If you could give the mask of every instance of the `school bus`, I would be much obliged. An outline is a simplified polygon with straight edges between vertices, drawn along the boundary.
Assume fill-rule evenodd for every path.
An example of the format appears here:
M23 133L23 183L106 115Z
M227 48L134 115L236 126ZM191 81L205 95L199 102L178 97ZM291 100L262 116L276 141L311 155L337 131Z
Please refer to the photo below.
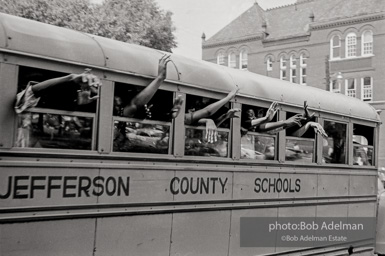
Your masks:
M369 105L357 99L244 71L229 68L172 54L173 65L169 62L166 79L151 101L152 118L129 118L116 114L114 105L118 97L128 98L148 85L158 73L158 62L164 52L83 33L0 13L0 133L0 255L262 255L346 255L350 246L355 253L367 254L373 250L375 231L351 241L341 241L331 246L281 246L279 232L274 233L272 244L264 246L242 246L241 217L269 218L278 221L285 218L307 218L314 219L336 217L348 220L357 217L367 217L375 222L377 211L377 162L380 119L375 110ZM328 139L310 129L301 137L291 136L287 129L272 134L253 131L241 133L243 116L229 120L224 126L218 127L218 140L214 143L205 142L205 127L184 124L184 114L205 104L222 98L237 85L240 89L238 96L223 108L239 108L243 113L252 108L259 115L264 115L272 102L277 101L280 107L275 121L283 121L302 112L305 100L310 111L315 113L315 121L324 127ZM76 86L68 84L47 92L42 96L38 105L19 116L14 111L15 95L26 87L28 81L39 81L73 73L80 74L89 67L104 83L98 90L99 99L91 104L80 106L76 104ZM183 97L182 114L171 120L166 113L177 97Z

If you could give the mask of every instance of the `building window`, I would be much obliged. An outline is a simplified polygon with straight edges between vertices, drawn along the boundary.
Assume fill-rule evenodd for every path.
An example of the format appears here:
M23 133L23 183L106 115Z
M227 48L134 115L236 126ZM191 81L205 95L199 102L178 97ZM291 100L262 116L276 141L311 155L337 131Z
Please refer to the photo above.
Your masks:
M362 78L362 100L365 101L372 101L373 99L373 81L372 77L366 77Z
M225 65L225 57L223 52L220 52L217 56L217 64L221 65Z
M356 98L356 80L352 78L348 78L350 79L346 79L345 81L346 95L352 97Z
M339 80L336 79L332 79L330 82L330 91L336 93L341 93L341 83L337 81Z
M236 68L236 54L234 52L230 52L228 59L228 66L231 68Z
M242 50L240 54L240 69L245 70L247 70L248 66L248 52L246 50Z
M346 38L346 57L348 58L357 56L356 55L356 43L357 45L356 34L354 33L349 33Z
M272 71L273 70L273 66L272 57L268 57L266 63L266 67L267 71Z
M295 83L296 83L296 72L297 74L296 65L296 59L294 55L291 55L290 58L290 82Z
M331 59L337 59L341 57L340 55L341 45L341 41L340 36L336 35L334 36L333 36L330 42L331 47L330 49L330 53Z
M362 55L364 56L368 55L372 55L373 53L373 35L372 31L364 31L363 35L362 36L362 48L363 50Z
M283 55L280 59L280 79L282 80L286 80L286 59L284 59Z
M302 85L306 85L306 76L307 58L303 55L305 54L301 54L300 57L300 84Z

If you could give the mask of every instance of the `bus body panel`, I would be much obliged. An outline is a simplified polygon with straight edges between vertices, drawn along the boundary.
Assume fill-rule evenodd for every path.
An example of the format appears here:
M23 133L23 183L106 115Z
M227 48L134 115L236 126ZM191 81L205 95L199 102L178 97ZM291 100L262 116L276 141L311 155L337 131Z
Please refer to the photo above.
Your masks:
M64 221L48 221L28 223L16 223L0 225L0 254L10 256L44 256L57 255L61 256L70 255L84 255L93 256L95 229L95 220L91 219L78 219L74 220L68 219Z
M53 58L57 58L63 60L73 61L85 64L104 67L105 63L104 56L102 51L96 42L88 35L83 33L38 22L6 14L1 14L0 18L4 31L0 31L0 33L3 32L1 38L7 38L7 42L4 48L22 53L45 56Z
M169 253L171 238L171 230L173 217L172 214L163 214L159 215L144 215L127 217L97 218L97 231L95 237L95 256L114 255L156 255L163 256L170 255Z

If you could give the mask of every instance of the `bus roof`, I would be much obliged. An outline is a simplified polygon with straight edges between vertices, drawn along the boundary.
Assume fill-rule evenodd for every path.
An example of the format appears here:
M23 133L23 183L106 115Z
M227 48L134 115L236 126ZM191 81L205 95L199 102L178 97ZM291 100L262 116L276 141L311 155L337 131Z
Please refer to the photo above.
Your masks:
M14 52L18 54L27 54L45 58L52 58L61 61L76 63L80 65L96 67L113 71L124 72L153 77L157 75L158 61L164 52L132 44L122 42L30 20L6 14L0 13L0 51L7 52ZM295 84L245 71L233 69L204 61L191 59L172 54L172 59L175 63L176 69L169 64L167 79L168 81L197 86L204 89L225 92L232 90L237 84L240 88L240 94L269 101L278 101L291 105L302 106L304 101L308 102L309 107L339 114L381 122L374 108L362 101L340 94L332 93L313 87Z

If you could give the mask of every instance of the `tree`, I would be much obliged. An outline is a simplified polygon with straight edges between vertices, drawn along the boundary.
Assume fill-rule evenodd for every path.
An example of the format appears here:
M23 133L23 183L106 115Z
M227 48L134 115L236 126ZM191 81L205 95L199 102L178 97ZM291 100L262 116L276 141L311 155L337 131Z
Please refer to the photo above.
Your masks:
M0 0L0 12L6 13L42 22L105 37L146 46L165 51L171 52L171 49L177 46L173 33L175 29L172 22L172 13L161 10L154 0L106 0L100 5L90 3L89 0L20 0L16 1L12 0Z

